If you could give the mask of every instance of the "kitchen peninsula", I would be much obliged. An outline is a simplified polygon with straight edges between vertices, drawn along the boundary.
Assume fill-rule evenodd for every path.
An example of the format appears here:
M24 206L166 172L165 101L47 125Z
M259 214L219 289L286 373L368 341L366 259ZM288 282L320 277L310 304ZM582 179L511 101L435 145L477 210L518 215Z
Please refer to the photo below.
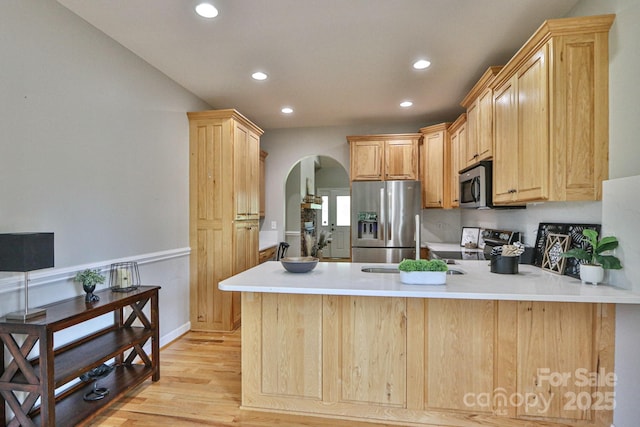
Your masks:
M267 262L219 283L222 291L242 291L242 408L402 424L465 426L610 426L615 396L613 366L615 304L640 304L640 294L607 286L582 285L579 280L523 265L518 275L491 274L485 262L462 261L452 267L466 274L447 276L447 286L402 285L398 274L361 272L364 263L321 263L308 274L288 274L278 262Z

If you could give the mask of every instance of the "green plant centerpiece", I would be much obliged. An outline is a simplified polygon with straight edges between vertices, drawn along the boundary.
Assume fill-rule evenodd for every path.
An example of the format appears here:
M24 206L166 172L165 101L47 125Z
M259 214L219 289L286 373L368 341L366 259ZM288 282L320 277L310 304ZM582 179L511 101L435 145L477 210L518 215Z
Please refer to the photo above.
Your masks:
M612 236L608 236L598 239L598 232L591 229L585 229L582 234L586 237L586 241L591 248L591 252L584 248L575 248L561 254L564 257L572 257L580 260L580 277L582 282L596 284L602 281L604 277L604 269L622 269L621 261L615 256L608 253L608 252L617 248L619 243L616 237Z
M398 265L398 269L400 272L400 279L402 283L409 284L428 284L438 285L446 283L446 276L448 269L447 264L441 260L405 259Z
M82 283L83 289L86 293L85 302L95 302L99 300L99 297L93 293L97 284L101 284L105 282L105 277L101 274L99 269L87 269L81 272L78 272L74 278L74 281Z

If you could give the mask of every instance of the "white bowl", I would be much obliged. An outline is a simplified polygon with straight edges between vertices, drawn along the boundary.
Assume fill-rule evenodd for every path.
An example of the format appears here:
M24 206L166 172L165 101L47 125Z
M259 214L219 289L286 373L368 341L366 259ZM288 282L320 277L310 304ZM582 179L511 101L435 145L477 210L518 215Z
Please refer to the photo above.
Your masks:
M305 273L310 271L314 269L318 262L318 258L312 257L285 257L280 260L284 268L288 271L292 273Z

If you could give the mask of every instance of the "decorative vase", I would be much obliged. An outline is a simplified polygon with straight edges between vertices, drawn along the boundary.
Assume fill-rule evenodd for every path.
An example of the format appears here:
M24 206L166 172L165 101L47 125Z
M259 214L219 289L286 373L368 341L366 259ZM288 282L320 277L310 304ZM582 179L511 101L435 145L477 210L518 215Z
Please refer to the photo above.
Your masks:
M83 284L83 289L86 293L85 298L85 302L89 302L90 303L98 301L100 299L98 295L93 294L93 290L94 291L96 286L95 284L91 285L87 285Z
M604 275L604 271L603 267L599 265L587 264L580 264L580 278L583 284L590 283L596 285L603 281Z

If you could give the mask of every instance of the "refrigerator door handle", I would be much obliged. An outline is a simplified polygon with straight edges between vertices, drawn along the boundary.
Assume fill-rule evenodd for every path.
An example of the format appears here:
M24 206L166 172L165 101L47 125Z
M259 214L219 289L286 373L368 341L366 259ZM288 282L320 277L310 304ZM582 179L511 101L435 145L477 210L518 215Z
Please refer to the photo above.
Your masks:
M389 242L393 240L392 238L392 234L393 228L391 225L391 218L389 218L387 226L388 230L388 237L387 241ZM388 204L387 204L389 211L389 216L392 216L390 215L390 211L392 204L392 193L390 190L387 194L388 200Z
M384 241L386 233L387 227L386 210L384 193L386 189L382 188L380 190L380 202L379 229L378 231L379 239Z

